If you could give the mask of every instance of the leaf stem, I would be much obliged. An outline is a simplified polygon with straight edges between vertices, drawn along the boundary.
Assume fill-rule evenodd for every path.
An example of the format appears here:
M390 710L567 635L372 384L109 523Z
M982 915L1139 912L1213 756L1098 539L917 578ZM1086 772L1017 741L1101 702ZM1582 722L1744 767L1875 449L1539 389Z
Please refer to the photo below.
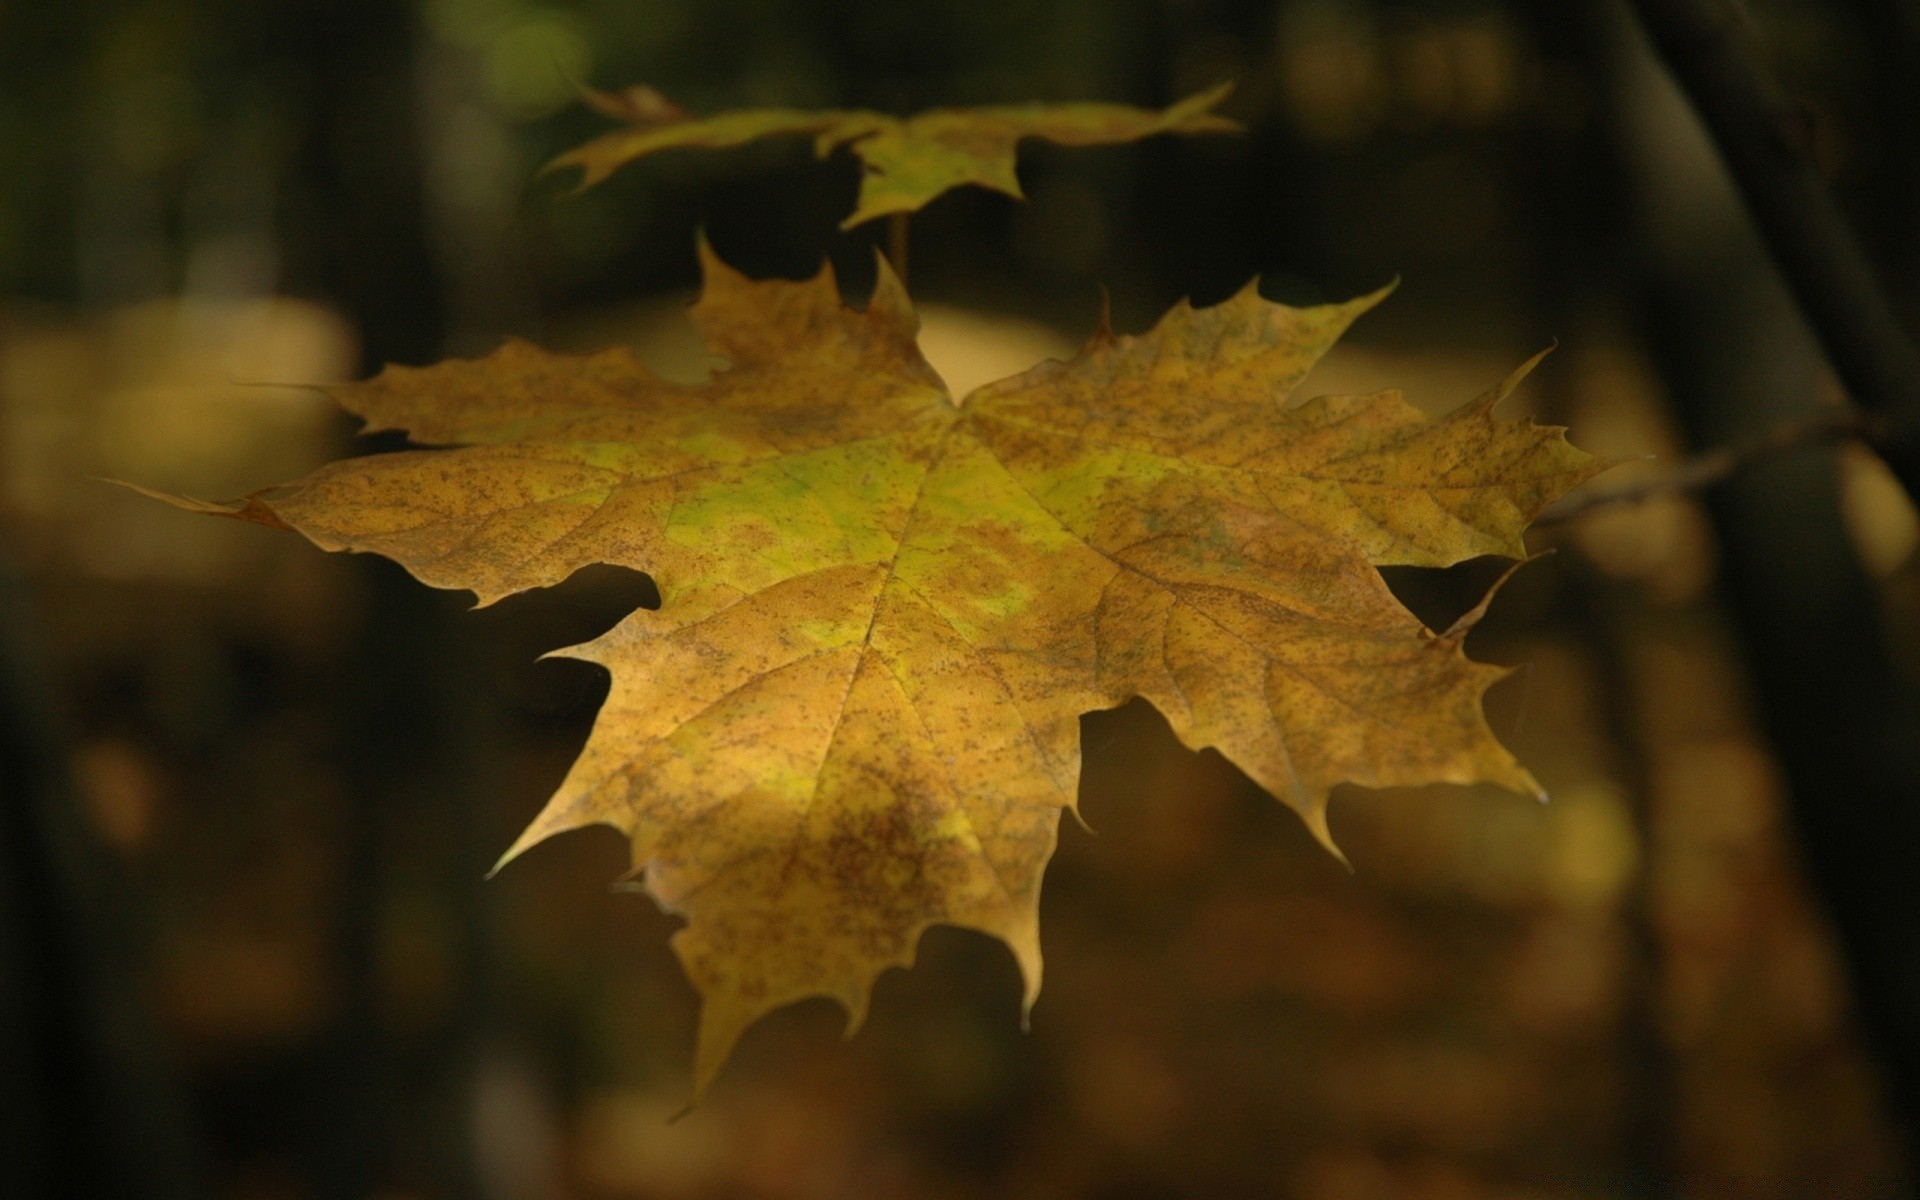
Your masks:
M890 265L904 287L908 282L909 226L909 213L897 212L889 215L887 228L888 238L887 257Z

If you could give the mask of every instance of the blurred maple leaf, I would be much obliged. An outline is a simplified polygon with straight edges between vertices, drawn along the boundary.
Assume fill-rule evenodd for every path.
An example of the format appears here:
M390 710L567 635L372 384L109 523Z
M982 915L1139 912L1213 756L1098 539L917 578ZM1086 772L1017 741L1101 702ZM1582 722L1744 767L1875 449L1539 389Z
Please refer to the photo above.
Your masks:
M1214 746L1301 815L1326 844L1328 788L1481 781L1539 791L1485 725L1480 697L1504 671L1467 660L1460 644L1484 603L1443 634L1430 632L1392 597L1377 565L1443 566L1482 554L1522 555L1521 530L1542 507L1606 465L1569 445L1559 430L1491 415L1530 366L1451 415L1429 419L1392 392L1284 403L1312 365L1384 293L1304 310L1264 301L1251 285L1216 308L1177 307L1138 338L1098 331L1071 362L1050 361L955 401L918 351L912 306L885 264L866 310L844 308L829 270L806 282L749 282L702 248L706 288L692 312L709 345L732 364L704 384L665 383L624 350L567 358L514 341L484 359L386 371L334 394L372 430L403 429L426 448L352 459L230 504L187 506L297 530L324 548L383 553L434 587L474 589L482 605L604 562L649 571L663 600L566 655L606 665L614 681L591 738L554 797L505 858L561 831L603 822L625 831L648 892L687 921L674 945L703 999L694 1086L706 1087L747 1025L771 1009L817 994L839 999L857 1025L879 972L911 961L919 935L934 922L985 930L1013 948L1031 1005L1041 982L1037 898L1061 814L1077 797L1080 714L1145 696L1190 747Z
M588 104L628 125L555 158L544 170L582 169L581 188L596 184L627 163L662 150L684 147L724 148L779 134L813 134L816 154L823 158L844 145L859 157L865 167L856 211L842 222L843 230L881 216L913 212L952 188L973 183L1021 198L1015 167L1017 143L1034 136L1068 146L1128 142L1163 133L1238 132L1240 124L1210 112L1232 89L1225 84L1157 111L1116 104L1080 103L934 109L904 119L866 110L746 109L701 118L690 115L644 84L618 92L586 91Z

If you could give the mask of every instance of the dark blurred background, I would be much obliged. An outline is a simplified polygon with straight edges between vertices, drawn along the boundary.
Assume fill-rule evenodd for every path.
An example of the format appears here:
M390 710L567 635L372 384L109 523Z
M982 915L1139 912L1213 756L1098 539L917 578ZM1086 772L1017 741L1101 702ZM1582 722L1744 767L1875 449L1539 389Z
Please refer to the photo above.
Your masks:
M596 668L536 656L595 635L651 595L644 577L606 567L477 613L382 562L324 555L294 536L193 517L96 482L102 476L217 497L288 479L355 446L351 425L301 384L487 350L509 332L570 350L628 342L672 374L707 365L681 311L695 284L695 230L750 274L804 276L827 255L855 298L869 286L880 227L837 233L858 181L849 157L814 162L804 139L657 157L577 197L535 168L606 124L574 102L574 84L651 82L694 111L762 104L884 108L1083 98L1158 105L1227 79L1249 136L1022 152L1026 204L976 190L947 195L913 219L912 275L936 364L962 387L1071 350L1110 289L1117 328L1138 331L1179 296L1214 303L1258 273L1269 298L1311 303L1405 281L1308 382L1308 392L1396 387L1435 412L1465 401L1554 338L1561 347L1512 403L1644 474L1841 398L1700 128L1621 4L1606 0L1021 0L645 0L5 0L0 35L0 1195L175 1200L538 1200L735 1197L1873 1197L1909 1195L1920 1005L1920 797L1920 585L1914 505L1870 453L1826 444L1767 461L1708 494L1605 509L1533 535L1560 553L1521 571L1472 640L1476 658L1525 666L1489 697L1493 725L1553 793L1550 806L1480 788L1337 793L1332 818L1353 875L1217 754L1186 752L1144 705L1085 718L1084 832L1068 823L1043 902L1048 987L1023 1034L1011 957L981 936L936 929L915 970L883 979L867 1029L846 1045L825 1002L784 1011L752 1031L709 1099L682 1120L695 1004L647 899L607 888L627 862L614 834L575 833L482 880L578 751L606 685ZM1804 113L1822 168L1904 313L1920 286L1920 14L1912 0L1755 0L1759 45ZM1391 578L1435 628L1474 603L1501 563Z

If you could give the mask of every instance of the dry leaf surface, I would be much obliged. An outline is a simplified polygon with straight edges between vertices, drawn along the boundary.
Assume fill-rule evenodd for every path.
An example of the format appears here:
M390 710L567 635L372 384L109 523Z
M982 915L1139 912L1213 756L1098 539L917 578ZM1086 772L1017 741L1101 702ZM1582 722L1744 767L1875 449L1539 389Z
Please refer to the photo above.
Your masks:
M1375 567L1522 554L1521 532L1534 513L1603 466L1551 429L1491 414L1527 368L1478 400L1433 420L1389 392L1284 403L1311 366L1380 295L1304 310L1264 301L1251 286L1216 308L1177 307L1143 336L1095 335L1079 354L952 399L919 353L911 304L885 266L866 310L844 308L829 271L807 282L749 282L703 250L706 289L692 312L709 344L732 365L700 385L663 382L623 349L576 359L512 341L485 359L387 371L335 394L373 430L402 429L427 448L352 459L233 504L190 506L298 530L324 548L383 553L434 587L473 589L482 602L557 583L588 563L620 563L652 574L663 602L564 654L607 666L613 686L589 741L555 796L506 857L558 832L601 822L623 830L651 895L687 920L674 945L703 1000L694 1086L708 1085L744 1028L768 1010L814 995L837 998L857 1025L879 973L911 961L920 933L937 922L984 930L1013 948L1031 1005L1041 983L1038 894L1061 814L1077 796L1080 714L1145 696L1191 747L1214 746L1326 836L1329 787L1485 781L1528 793L1539 789L1487 729L1480 697L1503 670L1467 660L1459 643L1478 611L1436 635L1395 601Z
M723 148L781 134L812 134L817 155L823 158L844 145L860 158L864 171L856 211L841 224L846 229L884 215L913 212L952 188L975 183L1019 198L1022 194L1015 172L1017 144L1028 136L1074 146L1128 142L1163 133L1236 132L1241 126L1210 111L1229 93L1224 85L1157 111L1116 104L1080 103L934 109L904 119L866 110L747 109L701 118L687 114L650 87L640 86L613 93L589 91L586 98L595 108L628 124L556 158L546 169L581 168L581 187L597 184L625 164L662 150L684 147Z

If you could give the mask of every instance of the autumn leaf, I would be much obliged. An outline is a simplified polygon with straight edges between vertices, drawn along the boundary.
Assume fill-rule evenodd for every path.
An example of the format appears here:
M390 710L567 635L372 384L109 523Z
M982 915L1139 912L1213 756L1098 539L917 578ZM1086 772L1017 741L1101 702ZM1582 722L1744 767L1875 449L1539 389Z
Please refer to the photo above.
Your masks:
M429 447L332 463L296 485L198 509L293 528L326 549L380 552L435 587L473 589L481 602L558 583L588 563L617 563L651 573L662 601L565 655L605 665L613 684L589 741L556 793L505 859L556 833L601 822L624 831L646 890L687 923L673 943L703 1001L694 1079L704 1089L744 1029L768 1010L814 995L838 999L858 1026L879 973L911 962L920 933L937 922L986 931L1013 948L1030 1006L1041 986L1038 893L1062 811L1076 802L1080 714L1145 696L1189 747L1214 747L1301 815L1324 842L1329 788L1485 781L1535 794L1538 786L1488 731L1480 698L1503 670L1467 660L1460 644L1478 609L1445 633L1430 632L1392 597L1376 567L1522 554L1522 528L1545 505L1602 467L1552 429L1492 415L1527 367L1473 403L1433 420L1390 392L1285 403L1313 363L1383 294L1302 310L1264 301L1252 285L1215 308L1177 307L1140 337L1097 333L1071 362L1048 362L955 401L920 354L908 296L884 265L866 310L844 308L829 270L806 282L749 282L702 248L706 287L692 314L727 368L699 385L662 382L626 350L566 358L514 340L484 359L386 371L335 393L372 430L403 429Z
M1134 141L1161 133L1236 132L1241 126L1211 112L1231 89L1225 84L1158 111L1113 104L1082 103L934 109L904 119L866 110L748 109L701 118L689 115L648 86L616 92L587 91L591 106L628 124L556 158L544 169L582 168L580 187L595 185L627 163L662 150L684 147L723 148L781 134L811 134L819 158L845 146L862 160L864 172L856 211L841 224L844 229L890 214L913 212L952 188L975 183L1019 198L1022 194L1015 172L1017 143L1028 136L1074 146Z

